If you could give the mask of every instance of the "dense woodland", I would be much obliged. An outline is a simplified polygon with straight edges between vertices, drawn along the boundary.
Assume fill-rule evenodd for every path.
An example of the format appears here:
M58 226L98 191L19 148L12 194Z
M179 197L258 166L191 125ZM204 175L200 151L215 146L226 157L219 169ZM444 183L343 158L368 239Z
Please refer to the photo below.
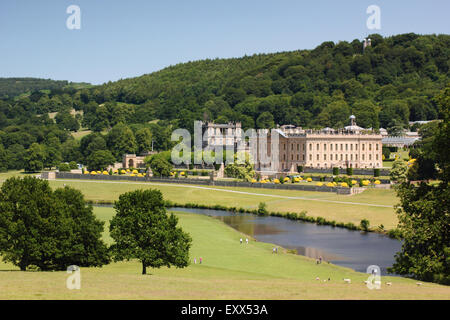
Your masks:
M315 49L248 56L240 58L205 60L180 64L140 77L111 82L98 86L76 86L65 83L32 81L27 85L13 80L0 79L0 151L0 170L24 168L30 172L56 166L61 162L77 161L97 168L119 159L124 152L141 152L151 148L152 141L155 150L166 150L171 147L170 136L173 128L187 128L192 131L194 120L205 120L218 122L241 121L244 128L269 128L277 125L292 124L307 128L322 127L341 127L347 124L350 115L355 113L359 126L377 129L382 127L394 132L407 127L408 121L440 119L435 97L449 82L450 36L405 34L385 38L375 34L370 36L373 44L363 51L362 41L324 42ZM93 133L76 140L72 134L82 129Z
M46 90L46 91L55 90L61 89L69 87L78 88L89 87L91 84L83 83L72 83L64 80L60 81L48 79L28 78L0 78L0 97L5 98L18 96L22 94L28 94L35 91Z

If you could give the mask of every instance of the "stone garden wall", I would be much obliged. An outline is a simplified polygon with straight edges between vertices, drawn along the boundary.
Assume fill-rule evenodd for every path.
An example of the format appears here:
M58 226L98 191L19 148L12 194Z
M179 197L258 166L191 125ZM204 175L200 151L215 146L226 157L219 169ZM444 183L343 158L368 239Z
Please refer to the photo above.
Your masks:
M191 184L209 186L238 187L271 189L294 190L310 191L331 192L342 194L353 194L351 188L319 186L312 184L269 184L234 181L219 181L198 179L178 178L164 178L128 176L126 175L104 175L100 174L96 175L86 174L79 174L64 172L55 172L55 179L74 179L93 180L116 181L152 182L183 184ZM47 178L48 174L43 172L42 178Z

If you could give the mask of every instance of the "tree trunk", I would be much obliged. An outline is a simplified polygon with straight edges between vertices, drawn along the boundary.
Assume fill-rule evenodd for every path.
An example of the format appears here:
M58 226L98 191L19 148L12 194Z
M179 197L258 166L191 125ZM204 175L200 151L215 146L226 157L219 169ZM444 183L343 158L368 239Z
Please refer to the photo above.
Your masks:
M142 274L145 275L146 273L146 266L143 261L142 266Z

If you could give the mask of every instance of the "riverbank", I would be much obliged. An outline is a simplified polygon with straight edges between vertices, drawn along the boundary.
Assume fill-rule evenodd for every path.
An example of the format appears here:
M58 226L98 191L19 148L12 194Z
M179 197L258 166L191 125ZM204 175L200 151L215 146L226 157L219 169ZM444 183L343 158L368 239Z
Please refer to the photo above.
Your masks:
M386 232L397 227L397 217L394 210L394 205L398 202L394 190L371 188L360 194L350 195L340 195L322 192L283 190L261 189L222 187L210 187L191 185L180 185L144 182L120 182L72 180L49 180L51 187L61 187L66 184L82 191L86 198L94 202L102 201L111 202L117 200L120 194L137 189L157 188L163 193L163 198L179 205L192 204L208 206L213 206L217 205L229 207L242 208L246 210L256 210L260 202L266 202L268 212L276 212L286 215L290 213L300 214L306 210L307 216L315 219L322 218L329 222L334 221L338 224L347 224L351 223L356 226L360 225L361 220L365 219L370 222L370 228L376 230L381 224Z
M0 264L0 299L195 299L248 299L252 300L277 299L448 299L450 295L450 288L425 282L420 288L414 280L396 277L382 277L382 286L380 290L369 290L364 283L368 275L345 268L325 263L317 265L316 260L279 250L278 254L272 254L273 245L250 240L249 244L240 244L239 240L243 235L220 221L206 216L184 213L177 213L180 226L193 237L193 245L190 252L191 259L203 257L203 264L194 264L182 269L170 268L152 269L149 276L140 275L140 264L136 261L113 263L102 268L81 268L82 277L81 290L67 290L65 284L68 274L64 272L19 272L17 268L7 264ZM103 238L111 244L107 223L114 214L113 208L94 208L94 212L98 218L106 222ZM350 284L344 283L343 278L352 279ZM387 286L385 282L391 282L392 286Z

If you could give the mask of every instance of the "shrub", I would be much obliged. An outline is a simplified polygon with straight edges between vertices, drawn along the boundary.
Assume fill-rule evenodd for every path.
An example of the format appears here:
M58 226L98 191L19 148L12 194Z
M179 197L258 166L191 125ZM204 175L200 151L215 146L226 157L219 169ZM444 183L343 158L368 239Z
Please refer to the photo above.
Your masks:
M354 225L354 224L350 222L350 223L345 224L344 227L349 229L352 230L357 230L358 228L358 227Z
M374 177L379 177L380 175L380 169L379 168L375 168L374 171Z
M337 176L338 174L339 176L339 168L335 167L333 167L333 175Z
M353 168L349 167L351 168L348 168L346 169L346 173L348 176L352 176L353 174Z
M389 148L390 147L383 146L382 149L382 153L384 157L386 160L390 159L390 155L391 151Z
M69 166L71 170L79 169L78 168L78 166L76 162L75 161L71 161L70 163L69 161Z
M198 171L194 170L193 172L192 170L192 176L197 176L198 175Z
M59 171L62 172L66 172L70 171L70 167L69 164L65 163L61 163L58 167Z
M201 176L208 176L208 171L204 170L202 171L201 172Z
M326 223L326 222L325 218L318 216L320 217L316 217L316 223L319 225L325 225Z
M258 206L258 211L257 209L258 215L263 216L268 215L268 213L267 206L265 202L260 202Z
M360 227L362 230L367 232L368 231L369 231L370 222L366 219L362 219L360 223Z
M298 173L302 173L303 171L303 166L299 165L298 167L297 165L297 171Z

